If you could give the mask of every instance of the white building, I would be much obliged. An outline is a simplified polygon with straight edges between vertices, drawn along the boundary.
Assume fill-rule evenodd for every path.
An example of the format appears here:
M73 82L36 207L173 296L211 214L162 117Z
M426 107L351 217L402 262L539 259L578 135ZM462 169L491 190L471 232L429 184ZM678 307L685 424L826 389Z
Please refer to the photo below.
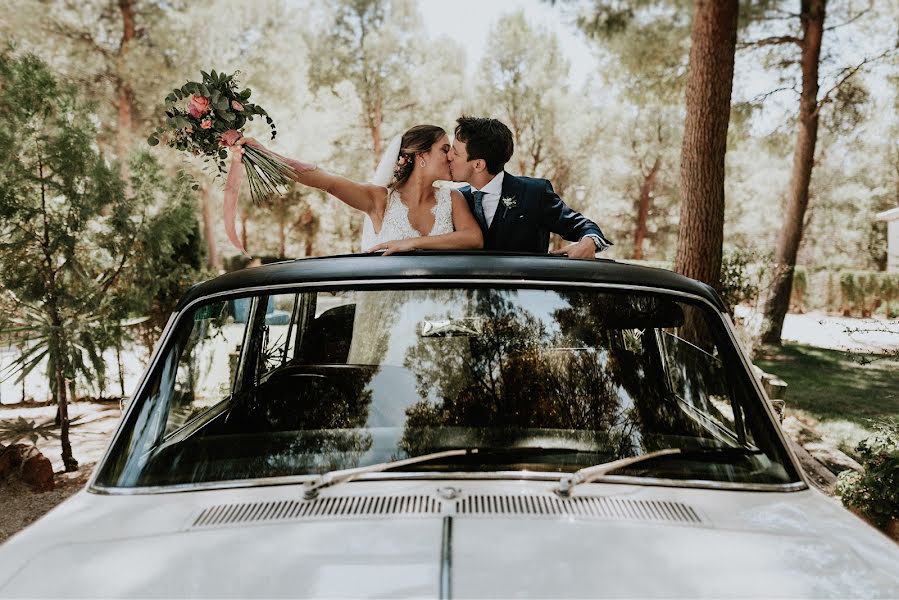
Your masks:
M887 221L887 271L892 272L899 272L899 207L876 214L876 220Z

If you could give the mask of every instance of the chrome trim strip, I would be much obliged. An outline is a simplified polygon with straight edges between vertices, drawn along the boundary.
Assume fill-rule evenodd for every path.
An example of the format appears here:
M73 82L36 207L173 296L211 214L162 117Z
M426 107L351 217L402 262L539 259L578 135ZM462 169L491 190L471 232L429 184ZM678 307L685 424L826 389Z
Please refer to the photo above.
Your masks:
M412 276L401 278L303 282L238 288L219 292L195 299L179 311L173 313L155 347L151 361L129 403L128 409L121 419L114 436L94 471L86 487L87 492L109 495L125 495L239 487L252 487L258 485L289 485L297 482L296 477L302 477L304 482L316 476L300 476L280 478L269 478L229 484L223 487L220 482L125 488L97 486L96 481L121 433L123 427L134 408L135 400L142 395L150 375L155 370L163 350L167 347L174 328L194 305L227 296L313 287L319 288L348 287L379 287L396 284L442 284L494 284L511 285L527 288L563 287L631 290L687 298L707 306L718 314L743 363L744 369L756 390L764 400L764 407L780 440L802 481L802 490L808 487L807 477L792 452L762 386L753 373L745 352L735 334L733 324L728 314L703 297L687 292L656 287L627 284L508 278L477 279L463 278L417 278ZM720 488L713 482L704 482L700 485L684 486L682 481L669 484L678 487L711 487L715 489L739 489L763 491L796 491L797 482L786 484L734 484L740 488ZM639 484L649 484L649 479L631 478L639 480ZM651 485L669 485L667 482ZM270 483L268 479L278 479ZM508 477L495 477L502 480ZM213 483L208 488L206 483ZM609 476L616 479L620 476Z
M783 429L764 388L752 369L752 364L746 352L736 335L735 326L729 314L721 311L719 315L723 322L726 330L734 345L754 388L764 401L763 410L769 415L769 420L774 427L775 433L793 464L793 468L807 487L811 484L808 476L790 447Z
M163 353L163 349L167 347L176 323L180 320L183 311L174 311L170 316L153 349L148 366L140 378L133 394L129 397L126 408L120 419L112 438L94 469L85 488L88 492L99 493L108 488L97 486L96 480L110 456L112 449L118 441L124 425L134 410L136 404L135 400L141 396L150 376L154 371Z
M443 520L440 566L439 593L439 598L446 600L451 599L451 581L452 559L452 516L445 516Z
M107 488L99 487L91 491L99 495L111 495L120 496L200 492L205 491L277 486L301 485L317 479L318 475L297 475L282 477L271 477L245 480L206 482L160 486L150 486L126 488ZM374 483L385 481L450 481L454 480L475 481L528 481L558 483L563 473L507 471L490 472L466 472L444 473L431 472L415 473L374 473L363 475L349 483L365 482ZM733 491L770 492L794 492L809 489L803 481L784 484L740 483L700 480L681 480L615 475L608 475L591 483L598 484L619 484Z

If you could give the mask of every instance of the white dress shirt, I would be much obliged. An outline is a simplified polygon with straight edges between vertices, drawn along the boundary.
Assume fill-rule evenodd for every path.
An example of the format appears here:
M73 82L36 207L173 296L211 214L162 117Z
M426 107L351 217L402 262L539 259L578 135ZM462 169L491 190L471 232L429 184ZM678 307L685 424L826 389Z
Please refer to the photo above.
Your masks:
M480 191L484 193L482 200L482 204L486 221L488 228L490 227L496 213L502 192L502 186L504 178L504 171L500 171L495 177L480 190L472 185L470 190L473 192Z

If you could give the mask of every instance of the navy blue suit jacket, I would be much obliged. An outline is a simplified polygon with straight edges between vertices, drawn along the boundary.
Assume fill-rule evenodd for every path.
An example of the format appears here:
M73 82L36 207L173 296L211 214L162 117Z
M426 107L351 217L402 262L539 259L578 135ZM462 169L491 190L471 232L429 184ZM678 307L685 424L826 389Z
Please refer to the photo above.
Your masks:
M516 177L505 171L500 202L490 226L484 233L484 248L488 250L539 253L548 253L550 232L555 232L568 241L576 242L589 234L597 235L610 245L597 224L567 206L556 193L548 180L524 177ZM470 185L460 189L474 215L473 197ZM514 206L507 207L501 199L509 199Z

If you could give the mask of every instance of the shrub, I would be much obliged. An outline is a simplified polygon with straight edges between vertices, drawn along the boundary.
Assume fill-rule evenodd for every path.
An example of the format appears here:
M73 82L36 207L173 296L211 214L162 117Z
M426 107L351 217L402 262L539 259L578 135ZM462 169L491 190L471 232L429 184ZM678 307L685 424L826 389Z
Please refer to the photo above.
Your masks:
M882 305L885 316L892 318L895 314L893 307L893 298L899 290L899 278L896 274L877 271L843 270L839 272L839 283L841 295L841 306L840 311L846 316L854 315L864 317L871 317Z
M732 317L734 308L741 303L756 304L762 285L762 279L767 275L760 266L766 264L767 257L755 250L736 247L737 248L726 248L722 257L720 294Z
M855 509L877 526L883 528L893 519L899 518L899 419L894 418L875 422L873 428L875 435L859 443L856 449L865 472L845 471L839 475L836 490L845 506Z
M797 265L794 269L794 275L791 296L791 306L795 308L798 312L802 313L806 312L806 307L805 300L808 287L808 273L805 267Z

